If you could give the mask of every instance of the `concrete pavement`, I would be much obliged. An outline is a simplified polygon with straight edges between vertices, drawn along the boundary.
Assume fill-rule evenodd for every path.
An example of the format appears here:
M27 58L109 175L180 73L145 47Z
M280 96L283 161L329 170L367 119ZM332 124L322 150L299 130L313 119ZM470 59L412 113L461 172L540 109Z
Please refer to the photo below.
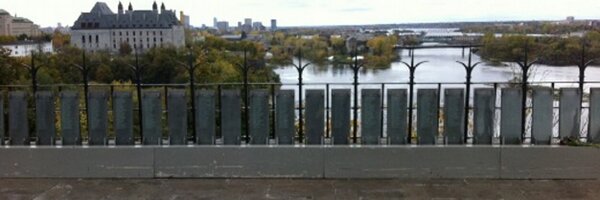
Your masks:
M600 180L538 180L534 181L524 180L353 180L322 180L292 179L142 179L138 180L126 179L0 179L0 199L545 199L600 199Z

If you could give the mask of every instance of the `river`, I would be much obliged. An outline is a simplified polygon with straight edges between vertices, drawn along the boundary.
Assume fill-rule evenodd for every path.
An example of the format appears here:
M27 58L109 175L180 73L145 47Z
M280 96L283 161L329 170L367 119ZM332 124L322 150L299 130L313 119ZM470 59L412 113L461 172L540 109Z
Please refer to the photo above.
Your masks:
M464 68L455 61L467 62L467 57L462 58L462 49L421 49L415 51L415 62L428 61L417 68L414 81L424 83L464 83L466 74ZM353 79L353 70L347 67L335 67L331 65L320 66L312 65L305 70L303 77L304 81L308 88L323 88L323 86L311 85L316 83L352 83ZM409 81L409 70L402 62L393 62L389 68L383 69L369 69L361 70L359 77L359 83L405 83ZM482 62L473 72L473 82L507 82L519 74L520 70L516 63L505 63L507 66L492 66ZM534 82L545 81L571 81L576 82L578 79L578 70L576 66L561 66L535 65L532 69L531 77L530 81ZM298 73L293 66L284 66L274 70L280 77L282 83L289 86L284 86L284 89L294 89L297 87L292 84L298 84ZM589 67L586 72L586 81L598 81L600 76L600 68L596 67ZM406 56L406 52L400 52L403 61L410 62L410 57ZM405 88L407 84L399 85L390 84L389 87L394 88ZM375 87L380 88L379 84L364 84L360 87ZM477 62L482 61L480 57L474 54L473 57L473 62ZM577 87L577 84L561 84L561 87ZM349 85L342 86L333 84L332 88L338 87L349 88ZM462 87L457 84L456 87Z

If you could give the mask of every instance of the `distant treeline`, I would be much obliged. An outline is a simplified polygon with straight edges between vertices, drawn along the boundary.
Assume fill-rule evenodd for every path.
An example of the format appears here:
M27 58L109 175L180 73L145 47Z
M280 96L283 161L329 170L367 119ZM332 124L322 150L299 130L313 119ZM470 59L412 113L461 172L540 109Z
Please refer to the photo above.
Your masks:
M524 35L507 35L500 37L496 37L491 33L486 34L482 39L483 46L478 53L486 60L492 62L512 62L523 58L526 49L531 59L537 58L540 64L554 65L559 66L574 65L580 62L582 51L582 45L585 45L585 53L587 59L600 58L600 32L596 31L591 31L586 33L584 37L570 37L566 38L560 37L528 37Z

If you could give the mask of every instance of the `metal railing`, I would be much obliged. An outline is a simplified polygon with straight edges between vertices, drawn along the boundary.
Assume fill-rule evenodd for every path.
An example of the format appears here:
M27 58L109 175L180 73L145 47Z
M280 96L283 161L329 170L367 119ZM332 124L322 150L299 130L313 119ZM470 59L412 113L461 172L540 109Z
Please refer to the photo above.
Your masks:
M224 136L222 129L223 121L222 114L224 91L232 89L241 90L240 116L242 124L240 125L242 134L238 137L241 143L251 143L251 117L252 111L251 101L253 101L251 93L256 90L261 89L268 91L267 104L268 104L269 130L268 137L271 141L264 141L265 144L276 143L273 141L277 136L277 125L280 119L276 119L278 108L278 104L277 95L291 89L296 92L292 94L293 102L293 109L294 133L293 137L295 138L293 144L307 144L306 127L307 114L306 111L307 104L306 99L308 94L304 95L309 90L313 90L319 87L324 93L324 106L323 110L324 118L324 133L322 136L322 143L327 143L334 144L336 141L331 141L333 125L332 112L332 107L339 102L332 101L333 95L333 91L341 88L350 89L351 97L346 97L353 102L347 102L352 113L350 123L351 128L347 127L350 131L347 134L351 144L356 144L365 143L361 140L364 133L360 131L359 127L362 122L360 119L362 112L361 108L366 106L359 103L362 98L361 94L369 88L377 88L379 102L373 102L373 104L378 104L379 110L379 116L380 130L377 130L381 144L388 142L390 133L385 132L387 125L394 122L390 122L383 119L386 116L390 114L388 110L390 102L386 102L390 98L390 89L408 89L405 91L408 97L405 110L408 112L405 114L406 120L406 136L404 144L421 143L414 140L419 138L419 128L414 127L418 120L413 119L419 114L413 113L423 106L417 102L415 103L417 91L421 88L432 88L436 89L437 107L436 111L438 118L429 120L440 120L444 124L444 119L438 119L441 114L446 114L443 109L446 107L443 103L440 108L440 103L444 98L440 95L441 91L449 86L463 88L464 94L460 95L464 104L462 119L460 122L462 127L462 140L461 144L477 143L473 141L476 127L469 128L475 125L475 105L476 103L472 92L475 85L477 89L484 88L492 88L494 101L492 121L496 121L494 126L500 126L499 119L496 115L501 112L501 107L496 99L502 98L499 94L505 95L498 91L504 88L520 88L521 94L519 100L513 100L520 102L520 118L521 122L520 127L520 138L518 143L523 143L532 138L528 132L531 132L526 128L532 124L530 115L535 107L531 101L535 101L535 98L530 93L537 90L533 87L542 86L552 88L552 103L559 103L554 98L554 88L563 88L562 84L568 87L575 85L579 93L574 95L579 99L578 104L580 105L579 112L579 118L582 119L583 114L583 110L589 110L590 106L596 99L591 96L585 103L586 92L585 87L587 83L590 86L600 85L600 81L596 82L592 81L585 82L585 69L595 60L586 58L586 53L585 48L582 48L581 61L577 63L579 71L579 81L529 82L528 75L531 68L537 61L531 61L526 49L522 59L517 62L522 71L522 82L518 83L508 82L474 82L471 80L473 69L477 67L480 63L472 63L472 56L470 51L467 63L459 62L464 68L466 73L465 82L448 83L420 82L415 82L415 72L421 64L425 63L426 61L419 62L415 61L414 53L411 54L410 63L403 62L409 70L410 77L408 82L394 82L368 83L359 81L359 72L363 65L358 61L358 55L353 55L353 62L349 64L354 72L354 79L352 83L303 83L303 75L304 71L311 63L303 63L301 52L298 57L298 64L293 64L298 72L298 84L260 83L250 83L248 80L250 68L246 61L246 56L244 56L244 63L240 64L239 66L243 73L243 83L225 83L203 84L196 84L192 75L189 84L143 84L141 77L143 70L136 58L136 63L130 66L135 75L135 84L129 85L119 85L89 84L88 75L89 70L86 66L85 54L83 54L83 65L75 65L81 70L84 82L78 85L66 84L62 85L58 84L52 85L38 85L36 76L37 72L41 66L35 64L35 56L32 56L31 65L26 65L30 71L32 79L31 85L14 85L0 86L2 88L10 93L9 97L19 96L23 100L27 100L27 96L35 97L36 101L39 100L37 94L41 91L52 91L49 98L54 101L54 94L61 94L66 91L83 89L83 108L79 110L87 119L87 121L82 129L86 129L89 134L91 124L96 123L109 124L108 121L115 119L107 117L106 122L98 122L90 118L90 98L88 94L93 91L104 91L114 95L116 90L130 90L129 93L135 91L136 99L131 101L136 102L137 108L131 108L133 112L137 112L137 126L132 124L131 128L136 129L139 136L133 144L138 143L144 143L144 139L145 135L144 130L144 119L148 116L144 116L144 92L152 90L154 91L159 90L160 96L159 96L165 109L159 108L166 113L170 112L168 105L171 100L170 91L183 89L189 92L184 92L183 96L179 96L176 98L184 98L184 102L192 102L186 106L186 116L191 116L191 121L186 118L186 123L191 129L185 132L186 139L184 144L198 142L199 127L197 127L198 117L196 97L198 94L198 88L201 92L210 91L214 91L215 103L216 124L217 130L213 138L217 138ZM9 111L23 111L23 108L13 108L13 106L18 107L24 105L12 105L19 102L13 102L9 99L9 110L8 114L4 112L3 117L8 116L9 120L8 128L9 132L8 137L9 143L18 144L13 141L15 132L23 133L24 131L28 134L21 136L27 138L24 144L28 141L38 141L36 133L28 132L29 128L26 130L12 130L19 122L9 119L14 116ZM191 53L189 63L181 63L181 65L186 67L191 75L198 65L194 62ZM32 103L29 107L27 101L24 101L25 104L26 118L31 118L32 114L26 113L29 108L36 113L36 103ZM586 139L591 142L596 140L594 138L590 138L589 134L595 134L588 131L586 135L580 134L586 131L582 131L575 139ZM492 127L494 138L502 140L502 136L496 128ZM19 91L27 90L28 87L32 87L30 95L25 94L17 95L13 95ZM104 134L107 145L112 139L108 138L110 134L107 127ZM58 106L53 103L55 111L62 112L63 108ZM162 142L166 138L162 136L167 131L159 130L163 133L158 140ZM38 125L36 120L28 119L28 121L33 121L32 126ZM2 125L2 136L6 136L3 132L8 129ZM440 132L436 130L438 138L444 138ZM54 144L59 134L52 136ZM114 103L111 98L107 98L107 103ZM110 109L102 112L117 112L114 110ZM166 118L164 112L159 118ZM553 105L553 109L560 109L560 108ZM562 140L566 138L554 137ZM409 49L412 52L417 48ZM60 116L56 118L58 119L63 120ZM79 119L71 119L74 122ZM345 96L342 101L346 101ZM291 112L289 110L281 112ZM0 120L3 124L5 120ZM218 142L216 139L212 142ZM95 103L95 107L99 103ZM160 128L163 128L161 123Z

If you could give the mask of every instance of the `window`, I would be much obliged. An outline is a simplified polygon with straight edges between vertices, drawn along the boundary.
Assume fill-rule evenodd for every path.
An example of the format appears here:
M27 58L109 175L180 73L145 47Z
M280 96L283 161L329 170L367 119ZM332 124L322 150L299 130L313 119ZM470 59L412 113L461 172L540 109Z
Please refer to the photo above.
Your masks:
M94 28L98 28L99 27L99 23L95 22L97 23L94 23Z
M140 30L139 35L142 36L143 34L142 30L141 32Z
M150 38L146 38L147 40L145 41L150 42Z
M134 37L136 34L136 32L134 31L132 33Z
M86 23L81 23L81 28L86 28Z
M122 36L122 32L119 32L119 36Z
M113 44L113 48L116 49L117 48L116 44Z
M99 36L97 34L95 37L96 43L99 43Z
M161 30L160 33L161 37L163 34L163 32Z
M127 36L129 36L129 32L127 30L126 35Z
M116 35L114 31L112 34L114 37Z
M155 37L153 40L155 43L157 41Z
M156 31L153 31L153 35L156 35Z
M85 43L85 36L82 35L82 43L86 44Z
M89 43L92 43L92 36L90 34L88 38L90 39L88 39Z
M163 38L160 38L160 42L162 43L163 42Z
M127 37L127 43L131 42L130 41L129 37L128 39Z
M133 38L134 44L136 42L136 38Z

